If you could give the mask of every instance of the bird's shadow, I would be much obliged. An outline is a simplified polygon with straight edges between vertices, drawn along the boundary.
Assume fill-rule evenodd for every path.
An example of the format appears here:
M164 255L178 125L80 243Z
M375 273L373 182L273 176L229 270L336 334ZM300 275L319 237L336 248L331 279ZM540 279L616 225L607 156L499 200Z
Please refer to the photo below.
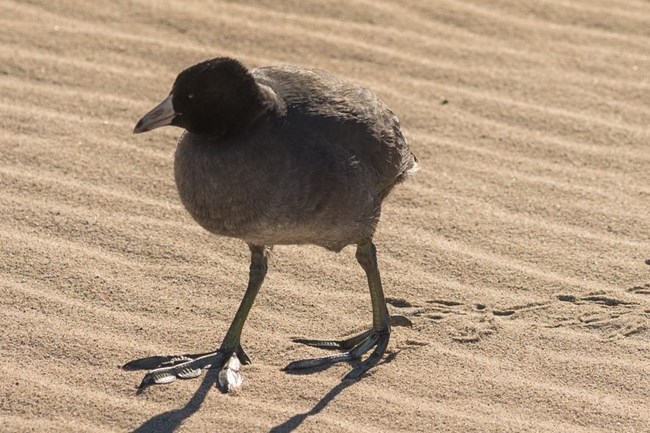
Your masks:
M154 416L132 431L132 433L173 433L180 427L183 422L199 410L209 391L215 388L218 378L218 370L209 369L205 375L203 380L195 393L185 406L181 408L168 411ZM318 401L314 407L305 413L296 414L286 421L270 429L268 433L288 433L293 431L297 428L309 417L317 414L321 411L344 390L359 380L343 380ZM393 361L399 352L392 352L380 364L389 363ZM307 374L322 370L323 369L318 369L306 370L303 374Z
M168 411L154 416L132 431L132 433L172 433L176 431L184 421L198 411L210 390L215 389L218 376L218 370L214 369L208 369L202 382L192 397L184 407Z
M185 406L181 408L168 411L154 416L132 431L132 433L173 433L180 427L183 422L199 410L209 391L214 388L218 375L217 370L208 370L201 384L195 393ZM307 417L318 414L324 408L339 394L346 388L357 382L352 380L346 380L341 382L326 394L312 409L307 412L295 415L288 420L272 428L268 433L287 433L296 429Z
M294 431L298 427L310 416L316 415L321 411L337 396L345 389L355 383L356 383L356 380L344 380L337 385L332 389L311 409L307 412L295 415L286 421L270 429L268 433L286 433Z
M270 429L268 433L288 433L293 431L297 428L309 417L317 414L323 410L327 405L343 391L350 386L356 383L358 379L354 380L344 380L333 388L311 409L307 412L295 415L286 421ZM391 352L380 364L390 363L394 360L399 352ZM307 370L302 373L292 373L295 374L308 374L325 369L326 367L322 367L320 368Z

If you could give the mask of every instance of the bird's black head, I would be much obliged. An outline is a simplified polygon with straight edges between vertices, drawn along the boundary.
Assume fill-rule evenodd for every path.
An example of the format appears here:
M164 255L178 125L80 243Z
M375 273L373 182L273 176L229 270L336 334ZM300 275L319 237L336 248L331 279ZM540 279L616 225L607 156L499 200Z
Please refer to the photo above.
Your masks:
M183 128L193 133L227 135L244 127L264 109L263 96L252 75L241 63L234 59L222 57L202 62L183 71L177 76L169 96L142 118L135 127L134 132L145 132L161 126L172 125Z

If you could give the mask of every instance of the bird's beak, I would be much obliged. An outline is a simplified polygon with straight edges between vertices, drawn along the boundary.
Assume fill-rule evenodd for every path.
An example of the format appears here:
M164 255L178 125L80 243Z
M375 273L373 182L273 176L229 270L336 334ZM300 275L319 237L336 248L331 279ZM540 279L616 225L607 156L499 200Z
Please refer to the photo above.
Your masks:
M140 133L149 131L163 126L170 125L177 114L173 109L172 100L172 94L171 94L162 101L139 120L132 133Z

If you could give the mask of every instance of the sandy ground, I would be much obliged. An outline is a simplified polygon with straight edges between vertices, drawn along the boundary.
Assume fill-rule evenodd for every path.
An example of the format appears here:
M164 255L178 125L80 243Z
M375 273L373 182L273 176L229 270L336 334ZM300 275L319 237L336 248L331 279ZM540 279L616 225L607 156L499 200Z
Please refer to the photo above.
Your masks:
M137 1L0 1L0 354L0 431L95 432L121 431L358 432L648 432L650 423L650 3L639 0L353 1L320 2L255 0L233 2ZM249 255L244 242L212 236L196 225L180 205L172 178L172 156L180 130L169 128L133 137L134 122L167 93L178 71L201 60L221 55L236 56L250 66L286 63L328 69L373 88L399 114L423 169L395 191L386 203L376 240L390 310L410 317L415 327L395 329L385 362L358 383L341 383L348 364L305 375L287 375L280 369L293 359L320 353L290 342L291 336L336 337L359 331L370 324L370 305L365 278L350 246L337 255L315 247L276 247L267 279L244 331L243 342L255 364L244 368L245 384L235 396L217 391L214 373L134 395L142 375L118 369L128 359L154 354L205 351L219 344L244 292Z

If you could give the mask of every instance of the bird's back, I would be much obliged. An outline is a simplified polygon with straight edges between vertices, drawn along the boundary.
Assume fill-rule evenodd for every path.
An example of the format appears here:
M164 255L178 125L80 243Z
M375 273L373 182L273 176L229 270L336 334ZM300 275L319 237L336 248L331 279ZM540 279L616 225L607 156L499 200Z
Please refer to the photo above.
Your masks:
M204 136L186 133L179 143L176 156L176 179L181 197L187 209L202 226L215 233L240 238L255 244L295 244L310 243L336 250L371 238L379 218L381 202L396 183L400 182L417 164L402 134L397 118L374 93L326 72L280 66L255 69L251 71L256 81L266 92L275 109L251 125L245 133L229 137L208 139Z
M396 183L401 181L417 167L417 160L410 150L401 130L398 118L375 93L355 83L343 79L326 71L285 66L274 66L256 69L252 71L258 83L266 84L273 89L287 106L289 116L298 121L313 127L315 132L328 141L330 146L343 148L359 157L361 163L373 170L379 194L384 189L389 189Z

